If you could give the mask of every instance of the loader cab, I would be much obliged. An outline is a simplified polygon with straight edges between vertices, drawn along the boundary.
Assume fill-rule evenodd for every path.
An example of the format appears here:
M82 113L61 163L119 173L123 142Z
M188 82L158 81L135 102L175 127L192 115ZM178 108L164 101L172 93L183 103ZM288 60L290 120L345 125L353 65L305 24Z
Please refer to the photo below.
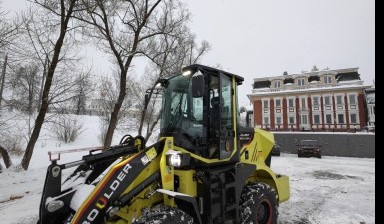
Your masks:
M164 91L162 104L161 127L160 136L165 137L170 136L174 137L174 142L175 146L181 147L192 153L207 159L230 160L235 162L239 160L236 130L237 124L237 85L242 84L243 78L220 70L200 65L192 65L183 69L183 73L173 77L164 82Z

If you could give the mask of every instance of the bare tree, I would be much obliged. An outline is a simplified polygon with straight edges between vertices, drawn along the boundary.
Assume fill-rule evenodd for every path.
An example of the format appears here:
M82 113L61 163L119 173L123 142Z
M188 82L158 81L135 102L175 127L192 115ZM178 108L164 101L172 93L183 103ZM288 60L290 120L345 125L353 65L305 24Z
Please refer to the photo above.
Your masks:
M115 1L110 1L94 0L92 1L82 0L88 4L88 17L81 17L79 19L91 25L96 30L88 30L87 34L96 40L100 48L111 55L118 66L120 75L119 80L119 94L110 117L111 117L104 144L105 148L111 145L112 138L117 125L119 113L127 94L127 75L135 57L144 55L152 39L158 35L166 33L172 33L173 29L179 25L179 20L172 21L163 19L171 14L171 10L175 14L179 14L184 13L179 10L180 2L172 0L137 0ZM170 4L174 7L165 7Z
M118 88L120 84L119 79L119 74L118 74L111 78L102 78L102 81L100 82L99 93L100 97L97 103L99 107L99 112L98 116L100 117L102 126L101 129L102 134L101 139L105 140L107 133L108 127L111 121L111 116L110 116L114 109L114 106L118 100L119 94ZM130 122L130 114L131 108L133 104L133 99L127 98L123 103L121 107L120 111L118 115L118 122ZM131 95L132 88L129 88L129 86L134 85L135 82L132 77L127 77L127 83L129 83L127 86L127 95ZM126 119L123 120L123 118L128 118Z
M50 0L35 0L34 2L42 8L47 10L52 15L56 15L59 19L57 25L60 27L57 31L57 39L53 43L54 48L53 49L52 56L48 64L47 77L45 81L43 91L41 105L36 119L34 128L29 141L26 148L21 164L24 170L28 169L33 150L39 136L41 128L43 124L46 114L48 110L49 100L49 96L55 71L60 61L60 56L64 41L67 34L71 29L69 25L70 20L73 14L76 9L77 0L62 0L58 1Z
M2 1L0 1L0 54L3 50L3 53L7 47L11 44L12 44L13 38L17 35L18 23L14 22L15 23L10 23L6 18L6 12L2 10Z
M20 37L25 41L20 41L17 47L22 50L18 52L20 56L33 60L39 60L41 65L45 65L45 76L42 81L43 82L41 96L39 105L40 105L32 130L29 136L28 141L23 158L22 157L21 165L24 170L28 169L33 150L38 138L47 114L49 105L62 103L69 100L73 99L73 95L68 94L67 90L74 89L75 85L74 79L70 77L64 68L65 66L68 72L68 66L75 63L76 57L71 56L71 45L76 42L78 35L76 35L78 25L75 20L72 20L73 16L82 12L84 5L80 4L80 0L29 0L35 7L27 12L23 18L23 32L28 35ZM64 81L68 84L61 85ZM72 60L64 60L70 58Z
M89 96L93 91L94 90L92 81L91 81L89 72L85 73L81 73L76 79L75 93L74 100L73 100L75 104L75 114L79 115L81 114L85 114L86 108L86 103L89 98Z
M36 108L36 104L38 100L39 84L39 79L42 78L38 76L39 68L37 64L29 64L25 66L19 66L17 70L12 74L10 82L12 87L13 93L14 100L12 100L18 104L14 105L22 111L27 112L28 115L32 115Z
M1 104L3 96L4 86L6 71L7 63L8 59L8 55L6 53L2 68L2 71L0 75L0 110L1 108ZM0 112L0 117L1 115L1 110Z
M4 88L5 84L6 72L8 64L8 59L9 59L8 55L9 47L14 41L16 37L19 25L16 20L12 23L9 22L6 18L6 12L2 10L2 6L3 2L1 1L0 1L0 58L1 56L0 61L4 58L3 62L1 63L0 64L0 72L1 70L0 77L0 108L1 108L3 97Z
M83 131L83 124L79 118L77 117L69 117L66 115L62 115L64 116L57 116L51 124L51 129L50 129L56 138L61 141L67 143L74 142L79 136Z

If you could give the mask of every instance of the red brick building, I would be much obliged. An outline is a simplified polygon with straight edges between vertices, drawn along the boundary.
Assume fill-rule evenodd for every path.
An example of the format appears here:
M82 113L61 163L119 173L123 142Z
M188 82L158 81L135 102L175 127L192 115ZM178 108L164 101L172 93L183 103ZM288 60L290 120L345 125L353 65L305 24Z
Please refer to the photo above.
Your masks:
M305 72L298 74L259 78L254 79L253 90L248 96L253 104L253 118L251 121L255 127L273 130L301 130L324 131L347 131L359 129L366 125L366 120L364 96L364 90L369 86L365 86L358 73L358 68L347 68L349 69L328 70Z

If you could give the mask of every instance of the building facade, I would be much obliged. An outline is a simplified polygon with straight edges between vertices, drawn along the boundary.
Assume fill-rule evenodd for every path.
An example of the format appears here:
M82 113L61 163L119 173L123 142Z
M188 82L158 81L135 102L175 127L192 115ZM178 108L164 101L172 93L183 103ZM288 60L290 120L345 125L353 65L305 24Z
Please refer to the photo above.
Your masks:
M373 85L372 87L365 89L365 94L367 113L367 127L373 129L375 128L375 86Z
M314 71L291 75L285 74L281 76L258 78L254 79L253 90L248 96L253 104L254 127L271 130L292 131L302 130L309 131L344 131L359 130L366 125L365 101L364 90L369 86L364 86L362 81L358 72L358 68L349 68L346 69Z

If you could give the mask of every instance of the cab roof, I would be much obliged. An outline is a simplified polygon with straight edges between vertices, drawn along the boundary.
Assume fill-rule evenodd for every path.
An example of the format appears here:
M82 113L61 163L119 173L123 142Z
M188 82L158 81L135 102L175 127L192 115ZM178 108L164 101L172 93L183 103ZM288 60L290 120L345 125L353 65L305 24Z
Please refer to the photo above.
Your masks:
M214 68L198 64L192 64L194 65L187 66L182 69L183 73L185 71L191 70L194 74L196 71L200 71L203 73L207 73L205 72L217 74L222 73L226 75L231 77L235 77L235 80L238 85L241 85L244 80L244 78L242 77L228 72Z

